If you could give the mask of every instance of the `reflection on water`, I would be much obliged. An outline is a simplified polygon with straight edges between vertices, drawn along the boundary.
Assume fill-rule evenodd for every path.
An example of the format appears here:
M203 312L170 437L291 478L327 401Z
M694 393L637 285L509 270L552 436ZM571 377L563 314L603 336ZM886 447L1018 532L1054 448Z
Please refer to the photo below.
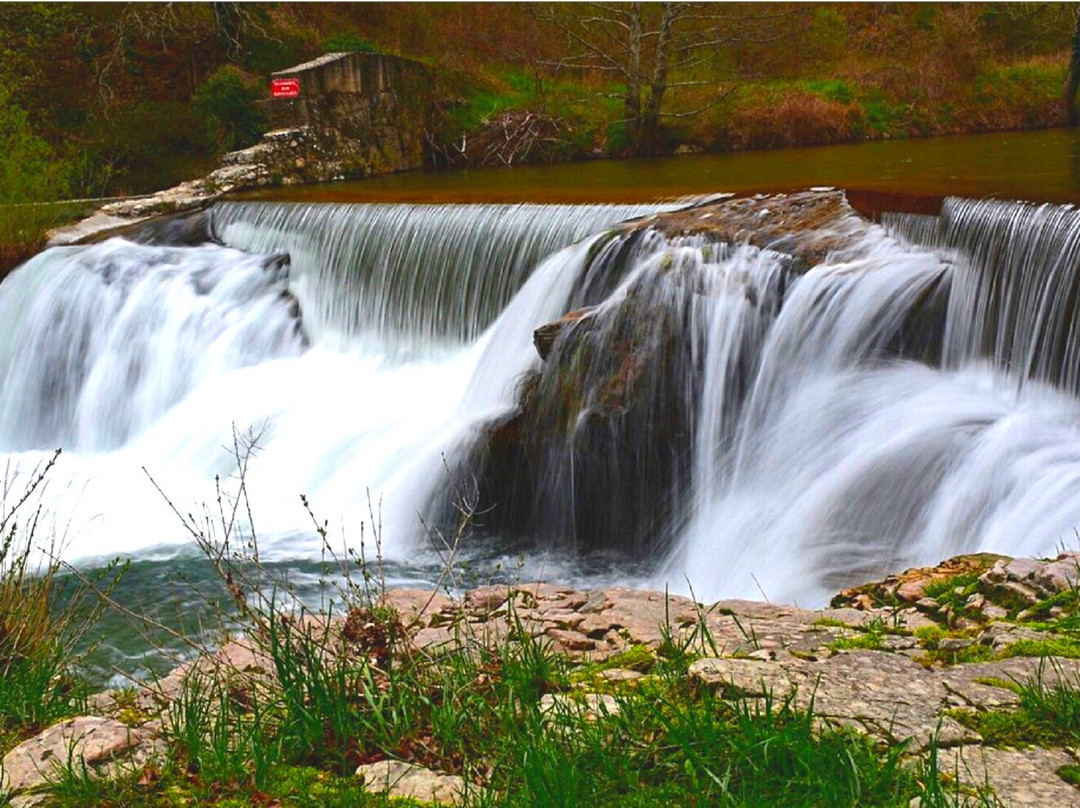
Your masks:
M909 196L942 197L947 195L1080 203L1080 130L1063 129L899 140L794 149L627 160L604 160L580 163L424 173L416 172L342 183L263 190L240 195L244 198L309 201L465 202L641 202L699 194L780 191L823 185Z

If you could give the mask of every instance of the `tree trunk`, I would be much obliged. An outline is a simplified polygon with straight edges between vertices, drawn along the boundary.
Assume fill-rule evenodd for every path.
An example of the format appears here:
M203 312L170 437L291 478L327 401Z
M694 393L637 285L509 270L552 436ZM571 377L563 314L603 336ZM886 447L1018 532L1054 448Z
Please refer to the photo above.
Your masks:
M640 136L638 142L638 153L651 153L655 150L663 98L667 88L667 79L669 64L672 28L676 14L675 3L664 3L660 26L657 32L654 68L649 87L649 95L645 110L642 116Z
M1065 101L1069 125L1074 126L1080 124L1080 113L1077 102L1077 93L1080 88L1080 10L1077 10L1075 20L1074 33L1072 38L1071 57L1065 87Z
M629 143L635 148L639 140L641 127L641 48L642 38L641 3L633 3L630 7L628 41L628 64L625 73L626 85L624 98L626 130Z

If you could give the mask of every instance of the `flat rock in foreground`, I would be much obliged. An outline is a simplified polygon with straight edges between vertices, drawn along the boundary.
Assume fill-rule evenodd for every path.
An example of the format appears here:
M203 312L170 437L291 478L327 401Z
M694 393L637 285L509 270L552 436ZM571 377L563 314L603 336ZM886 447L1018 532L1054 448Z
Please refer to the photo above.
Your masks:
M731 599L707 607L681 596L617 587L586 590L543 583L502 584L472 589L459 599L417 589L387 590L382 599L412 652L437 661L442 650L536 638L593 672L564 691L545 695L542 707L552 724L578 713L598 722L620 712L619 688L639 688L655 662L678 648L692 659L686 674L691 685L755 705L766 699L810 710L824 724L852 728L886 744L905 744L906 752L924 759L936 748L939 772L972 789L991 790L1001 805L1054 808L1080 804L1080 793L1060 772L1073 772L1080 761L1072 748L1031 738L1017 748L979 734L978 717L1023 709L1017 685L1041 681L1042 687L1080 690L1080 660L1072 627L1057 632L1047 610L1072 609L1062 620L1075 614L1075 554L1042 560L988 557L938 566L918 601L879 606L866 603L819 610ZM97 776L110 776L140 766L161 751L153 716L181 691L185 676L243 677L229 681L259 687L272 685L275 667L251 639L239 639L178 669L138 699L147 723L134 729L110 718L87 716L60 723L9 752L3 762L7 789L29 801L59 768L85 765ZM357 772L371 790L448 804L459 804L466 784L457 776L431 771L405 759L368 763ZM377 626L339 621L305 618L313 631L351 643L346 650L382 664L364 637L377 638ZM1009 581L1032 589L1036 602L1013 598L1013 589L994 589ZM1010 593L1011 611L993 601L999 591ZM109 698L95 700L101 712L110 713Z
M69 768L76 772L86 769L90 774L108 777L127 771L137 770L161 750L156 735L147 728L132 728L116 720L94 716L81 716L58 723L9 751L3 758L0 780L0 793L5 790L13 794L23 793L43 786L60 772Z

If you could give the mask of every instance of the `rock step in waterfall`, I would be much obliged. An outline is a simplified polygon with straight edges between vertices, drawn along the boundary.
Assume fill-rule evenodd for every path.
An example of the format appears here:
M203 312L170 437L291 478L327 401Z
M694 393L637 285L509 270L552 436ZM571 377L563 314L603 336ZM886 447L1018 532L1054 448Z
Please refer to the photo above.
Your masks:
M452 511L445 492L473 487L490 538L570 552L611 551L653 562L647 583L664 581L705 598L752 595L813 604L830 592L881 573L967 551L1044 554L1071 540L1080 521L1080 441L1075 310L1080 233L1076 212L1059 207L947 200L940 217L891 217L880 227L858 217L837 191L725 200L676 210L659 206L473 206L217 204L183 237L204 233L210 244L170 247L167 226L145 245L122 239L46 251L0 285L0 373L5 391L0 440L24 473L58 444L69 449L47 498L69 524L71 557L135 553L184 541L165 504L148 497L143 465L174 498L205 499L214 475L229 476L234 426L259 434L247 482L267 557L318 559L322 550L297 502L301 493L355 538L374 501L383 522L383 551L389 559L425 559L420 513L433 525Z

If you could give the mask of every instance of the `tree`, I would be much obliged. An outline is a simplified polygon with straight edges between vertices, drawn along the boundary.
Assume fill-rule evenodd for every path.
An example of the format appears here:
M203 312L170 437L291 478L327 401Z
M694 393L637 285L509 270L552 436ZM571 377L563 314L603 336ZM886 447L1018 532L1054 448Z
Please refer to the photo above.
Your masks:
M1075 9L1074 14L1075 18L1074 29L1071 46L1071 58L1065 86L1065 100L1069 124L1073 126L1080 124L1080 112L1077 105L1077 94L1080 89L1080 9Z
M55 159L47 143L34 134L26 112L12 101L8 90L0 87L0 272L4 272L36 250L43 240L46 230L54 224L58 211L57 206L49 204L67 194L68 167Z
M268 127L268 120L265 112L257 103L264 95L262 83L245 75L233 65L225 65L213 73L200 86L193 99L195 108L206 116L211 138L220 153L249 146L257 142Z
M787 10L748 13L730 12L718 13L712 4L680 2L646 3L635 2L615 4L593 3L585 7L588 11L547 9L539 18L564 34L572 54L556 61L558 67L599 71L616 77L623 85L624 121L632 153L645 154L657 151L661 117L684 117L699 114L721 102L735 87L695 78L695 69L716 56L724 46L746 42L768 42L787 36L787 31L775 24L793 14ZM669 91L694 86L711 86L716 89L712 99L700 107L675 113L665 111L664 103Z

